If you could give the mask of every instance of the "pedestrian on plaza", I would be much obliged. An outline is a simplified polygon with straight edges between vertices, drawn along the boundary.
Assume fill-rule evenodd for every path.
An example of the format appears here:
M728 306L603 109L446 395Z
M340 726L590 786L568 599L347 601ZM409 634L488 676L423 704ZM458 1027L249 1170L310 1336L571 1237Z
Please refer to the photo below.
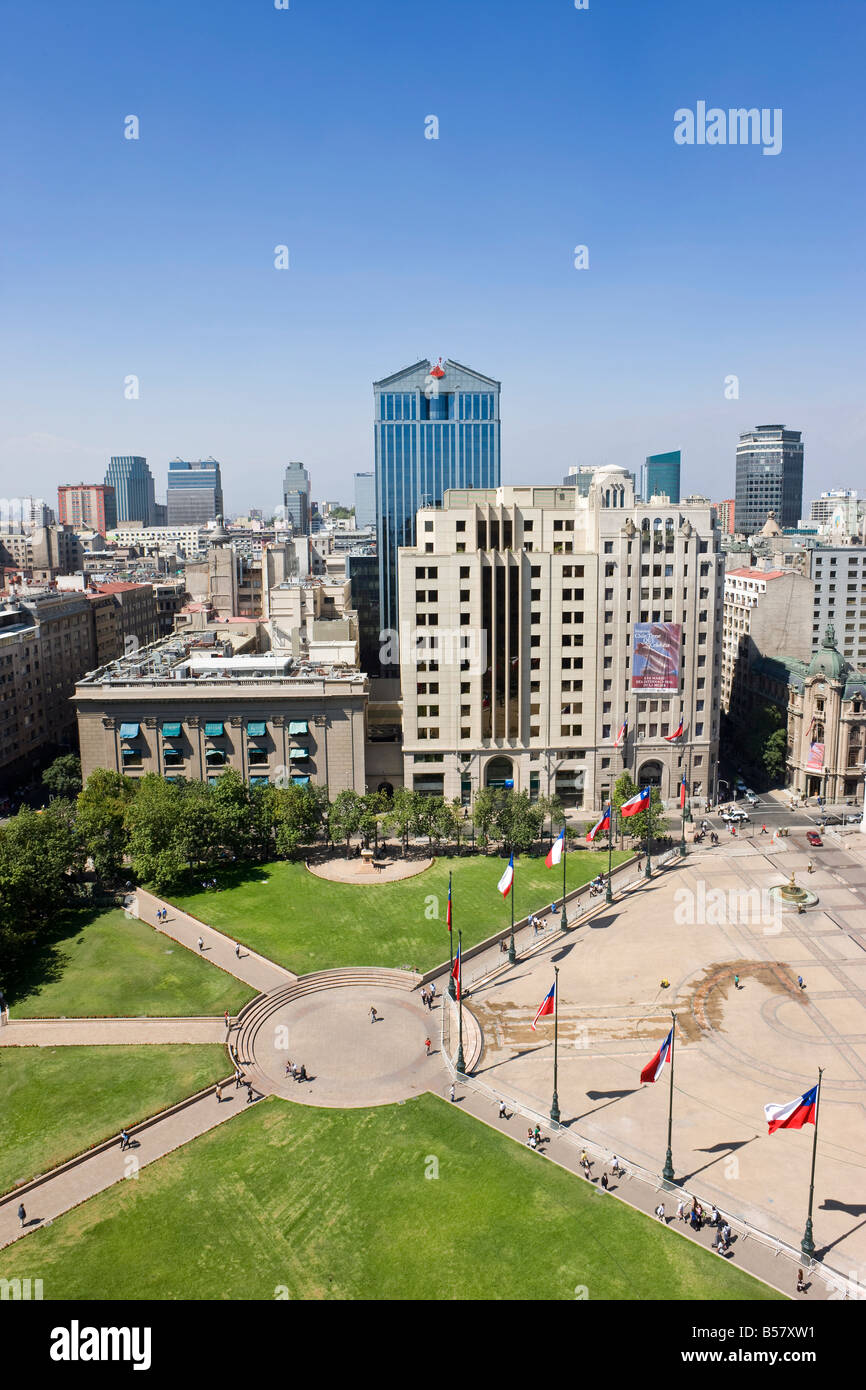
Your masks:
M130 1146L130 1138L128 1133L124 1128L120 1135L120 1150L122 1151Z
M814 865L810 859L807 864L807 872L811 874L814 872Z
M663 1203L659 1203L655 1210L655 1215L659 1221L664 1222L665 1220L665 1209Z
M246 1085L247 1091L246 1102L247 1104L252 1103L253 1099L253 1090L251 1082L247 1082Z
M241 1087L243 1080L243 1074L240 1067L238 1066L235 1071L235 1084L236 1088Z
M540 1126L536 1123L534 1129L534 1133L536 1140L540 1142L541 1133Z
M677 1205L676 1214L676 1219L685 1220L684 1211L685 1213L685 1202L683 1198L680 1198Z
M221 1084L217 1084L215 1090L216 1099L218 1104L222 1102L222 1089Z
M452 1082L449 1089L449 1100L454 1103L455 1100L455 1087L453 1082Z
M370 1011L370 1019L372 1024L378 1021L378 1017L376 1009L374 1006L371 1006Z
M714 1205L711 1211L710 1224L718 1229L720 1222L720 1216L717 1209Z
M431 1040L428 1036L425 1040L426 1055L429 1056L431 1051Z
M18 1215L20 1226L22 1228L24 1227L26 1219L26 1211L23 1203L19 1204Z
M436 988L435 981L431 981L430 988L430 992L431 1006L432 1008L432 1002L435 998L436 994Z
M240 946L237 941L235 944L235 952L236 958L240 958Z
M620 1174L620 1167L618 1158L616 1154L612 1155L610 1168L611 1174L617 1178Z
M607 1173L603 1173L601 1179L601 1186L606 1192L608 1189L608 1178Z
M806 987L802 975L798 975L797 980L799 988L803 991Z
M738 974L734 974L734 983L735 989L739 990L740 986L739 980L740 978Z
M224 1013L224 1024L227 1029L230 1027L229 1021L229 1014L227 1010Z
M499 1102L499 1119L507 1119L506 1110L506 1106L504 1100L500 1099Z
M767 829L766 824L762 824L761 830L761 834L765 834L764 835L768 833Z
M643 856L639 853L637 856L637 872L640 873L642 869L643 861Z
M289 1059L286 1064L285 1073L287 1077L294 1074L294 1065L293 1060Z
M428 1007L428 996L426 986L421 991L421 1000L424 1007Z
M722 1238L724 1242L725 1248L729 1247L731 1243L731 1228L729 1223L725 1222L721 1229Z
M309 1079L306 1071L305 1064L301 1064L300 1070L298 1078L300 1082L305 1082Z
M202 939L201 934L198 939L198 948L200 952L203 952L204 946L203 937Z
M805 1278L803 1268L798 1268L796 1289L797 1293L802 1293L806 1291L805 1286Z

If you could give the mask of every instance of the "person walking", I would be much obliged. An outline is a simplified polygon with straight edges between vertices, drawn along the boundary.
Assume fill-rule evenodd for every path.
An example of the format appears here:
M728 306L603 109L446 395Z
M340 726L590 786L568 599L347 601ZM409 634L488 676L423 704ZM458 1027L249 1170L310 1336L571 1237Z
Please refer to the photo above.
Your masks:
M726 1249L731 1245L731 1239L732 1231L729 1223L725 1222L721 1229L721 1234Z
M739 990L740 986L739 982L740 978L738 974L734 974L734 983L735 989Z
M370 1019L372 1024L378 1021L378 1017L376 1009L374 1006L371 1006L370 1011Z
M428 1006L428 992L426 987L422 988L420 997L423 1005L426 1009Z
M130 1146L130 1138L128 1133L124 1128L120 1135L120 1150L122 1151Z
M804 990L806 986L803 977L799 974L797 978L798 985L801 990Z
M659 1203L655 1210L655 1215L659 1221L664 1222L665 1220L665 1209L663 1203Z
M19 1204L18 1213L19 1222L22 1229L25 1226L26 1218L26 1211L23 1203Z
M720 1217L717 1208L713 1205L711 1212L710 1223L713 1227L718 1228L720 1221Z
M285 1071L286 1077L294 1076L294 1063L291 1059L287 1060Z
M237 941L235 944L235 952L236 958L240 958L240 946Z
M601 1179L601 1186L606 1192L608 1189L608 1178L607 1173L603 1173Z
M228 1030L230 1026L229 1018L229 1014L227 1010L224 1013L224 1025Z
M217 1102L219 1105L222 1101L222 1086L218 1083L215 1088L215 1093Z
M620 1177L620 1167L618 1158L616 1154L613 1154L610 1167L611 1175L615 1177Z
M431 1040L428 1036L425 1040L426 1055L429 1056L431 1051Z
M203 939L200 934L198 938L198 948L201 953L204 949L204 944Z
M802 1268L798 1268L797 1273L796 1293L804 1293L806 1290L804 1272Z
M431 1007L432 1009L432 1004L436 996L436 986L435 981L431 981L429 989L429 994L431 1002Z
M676 1219L682 1220L685 1219L684 1213L685 1211L685 1202L683 1198L680 1198L677 1205L676 1214Z
M762 824L761 830L761 834L764 835L768 833L767 829L766 824Z
M449 1100L454 1103L455 1100L455 1087L453 1082L452 1082L449 1089Z
M298 1080L301 1082L305 1082L309 1079L306 1071L305 1064L301 1064Z
M246 1082L247 1090L246 1104L252 1103L253 1099L253 1088L251 1082Z
M540 1126L536 1123L533 1131L536 1138L536 1140L540 1142L541 1135Z

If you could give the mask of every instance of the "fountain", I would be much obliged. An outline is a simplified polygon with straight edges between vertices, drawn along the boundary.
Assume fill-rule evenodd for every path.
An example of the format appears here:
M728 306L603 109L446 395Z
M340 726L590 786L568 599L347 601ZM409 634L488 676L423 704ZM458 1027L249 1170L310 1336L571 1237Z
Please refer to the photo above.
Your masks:
M783 905L800 910L813 906L818 902L818 896L814 893L799 886L796 882L795 874L792 870L790 879L786 884L773 886L769 891L770 897Z

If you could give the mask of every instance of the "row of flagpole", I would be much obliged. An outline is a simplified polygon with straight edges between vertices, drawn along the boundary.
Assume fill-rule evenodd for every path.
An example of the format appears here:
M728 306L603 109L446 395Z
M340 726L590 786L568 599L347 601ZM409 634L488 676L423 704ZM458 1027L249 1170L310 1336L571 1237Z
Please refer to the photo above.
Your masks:
M802 1255L811 1259L815 1250L812 1221L818 1129L818 1115L823 1068L819 1068L817 1084L793 1102L782 1105L771 1103L764 1106L769 1135L781 1128L798 1129L810 1122L814 1127L807 1220L801 1246ZM672 1153L673 1131L674 1061L677 1016L673 1009L671 1029L653 1058L640 1072L641 1083L655 1083L663 1073L665 1064L670 1064L667 1142L665 1161L661 1176L666 1185L676 1184ZM453 951L453 924L452 875L449 871L447 918L451 956L449 994L458 1004L458 1048L455 1066L458 1074L465 1075L462 1017L463 992L462 979L462 931L458 930L458 944L456 956ZM530 1028L535 1031L539 1019L552 1015L554 1020L553 1085L550 1115L551 1123L559 1125L561 1115L558 1098L558 1039L559 967L554 965L554 982L538 1008ZM562 924L566 929L566 825L546 856L547 867L556 867L561 860L563 867ZM514 937L514 852L498 883L498 892L511 899L511 937L509 951L509 963L516 961ZM592 842L601 829L607 828L609 858L607 900L612 901L611 878L613 827L612 806L608 805L598 822L587 835L587 841ZM630 800L636 802L649 797L649 788L645 788Z

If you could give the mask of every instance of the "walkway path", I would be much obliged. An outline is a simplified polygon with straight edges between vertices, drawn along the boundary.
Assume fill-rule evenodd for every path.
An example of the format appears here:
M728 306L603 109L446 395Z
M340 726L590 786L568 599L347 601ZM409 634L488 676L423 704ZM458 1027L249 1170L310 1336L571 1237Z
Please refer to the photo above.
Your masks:
M133 910L140 919L193 951L197 951L199 936L203 942L202 957L262 993L297 978L293 973L244 946L237 953L235 940L139 887L134 895ZM165 908L168 914L166 922L157 922L156 912Z
M13 1020L0 1030L0 1046L79 1046L133 1044L222 1043L228 1038L223 1016L207 1017L198 1016L185 1018L134 1017L130 1018L86 1018Z

